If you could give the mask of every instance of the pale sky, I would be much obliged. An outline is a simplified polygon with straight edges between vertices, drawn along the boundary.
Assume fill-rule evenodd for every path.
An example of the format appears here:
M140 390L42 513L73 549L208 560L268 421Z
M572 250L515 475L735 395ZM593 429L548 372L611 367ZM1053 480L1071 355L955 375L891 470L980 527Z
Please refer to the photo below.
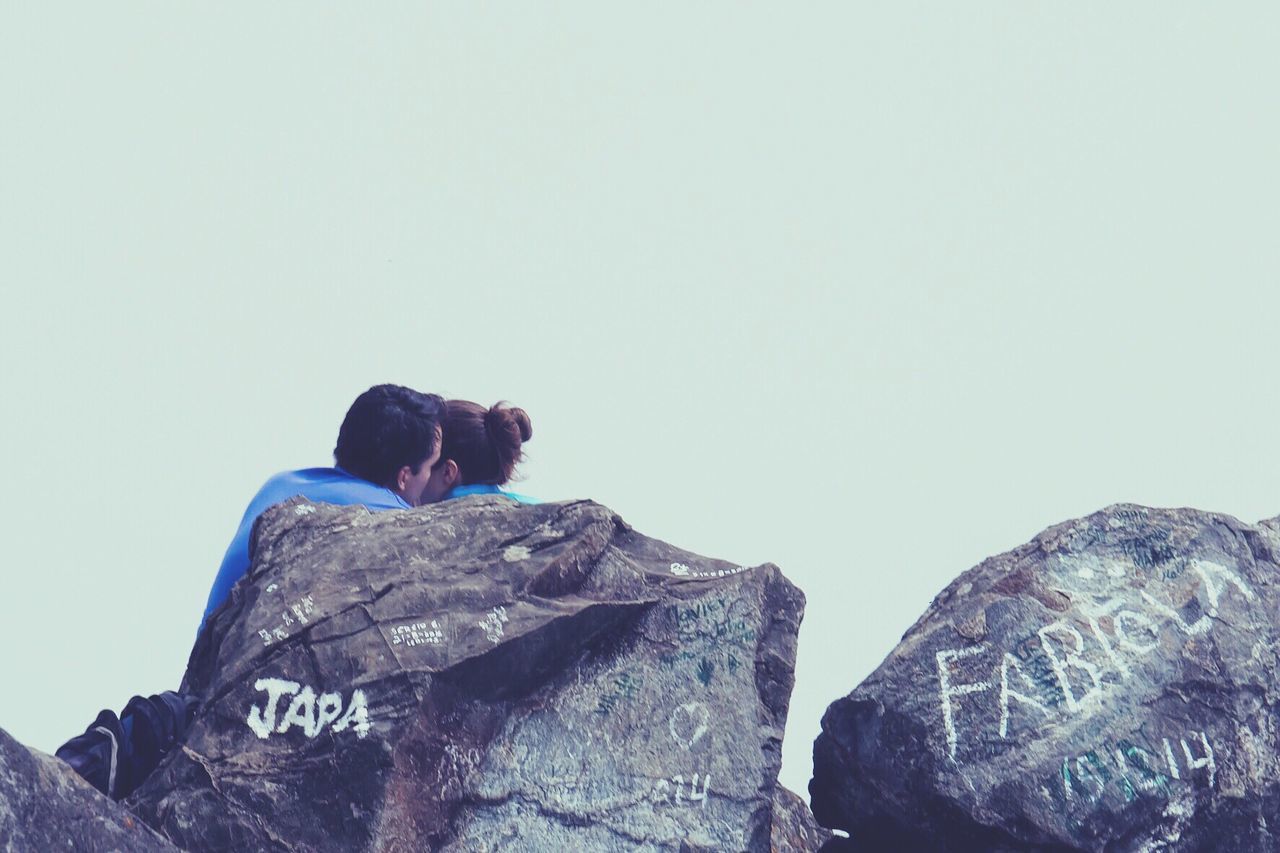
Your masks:
M594 498L655 538L749 565L773 561L808 595L781 780L804 794L822 710L872 672L941 587L984 557L1018 546L1046 526L1122 501L1223 511L1251 522L1280 512L1276 455L1280 177L1279 6L1263 3L560 3L347 5L133 3L7 4L0 9L0 344L4 365L6 595L0 596L0 728L46 752L82 730L100 709L178 685L213 574L250 496L272 472L329 463L339 422L355 394L380 381L527 409L535 430L520 490L547 499Z

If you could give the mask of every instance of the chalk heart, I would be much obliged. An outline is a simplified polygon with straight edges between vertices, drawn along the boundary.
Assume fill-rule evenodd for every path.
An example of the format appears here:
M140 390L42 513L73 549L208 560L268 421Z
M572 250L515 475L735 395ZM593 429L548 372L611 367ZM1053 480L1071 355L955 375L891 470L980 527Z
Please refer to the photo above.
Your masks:
M709 721L709 711L704 704L697 702L691 702L676 706L669 720L669 730L672 738L686 750L691 749L707 732Z

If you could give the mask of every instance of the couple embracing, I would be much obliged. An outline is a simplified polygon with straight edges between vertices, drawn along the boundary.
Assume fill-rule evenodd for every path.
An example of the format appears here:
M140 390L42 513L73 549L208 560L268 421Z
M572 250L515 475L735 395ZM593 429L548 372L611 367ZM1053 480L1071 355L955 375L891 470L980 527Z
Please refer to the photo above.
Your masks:
M524 410L497 404L487 409L471 401L449 400L396 385L378 385L361 394L353 403L340 428L334 453L335 467L284 472L269 479L251 501L225 555L208 598L204 621L225 601L236 582L246 574L250 564L249 543L254 521L269 507L299 495L314 502L364 506L372 511L407 508L478 493L497 493L528 504L535 500L502 490L523 455L522 446L532 435L531 422Z

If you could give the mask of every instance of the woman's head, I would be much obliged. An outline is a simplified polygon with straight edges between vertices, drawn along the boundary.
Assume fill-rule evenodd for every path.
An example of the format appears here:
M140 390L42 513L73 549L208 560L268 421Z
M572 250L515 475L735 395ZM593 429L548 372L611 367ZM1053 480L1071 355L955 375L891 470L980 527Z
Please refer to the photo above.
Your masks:
M511 480L515 467L523 457L522 446L532 435L531 420L522 409L498 403L487 409L473 401L451 400L446 402L444 417L442 421L443 439L441 455L433 470L422 496L423 503L440 501L453 488L462 485L484 484L502 485Z

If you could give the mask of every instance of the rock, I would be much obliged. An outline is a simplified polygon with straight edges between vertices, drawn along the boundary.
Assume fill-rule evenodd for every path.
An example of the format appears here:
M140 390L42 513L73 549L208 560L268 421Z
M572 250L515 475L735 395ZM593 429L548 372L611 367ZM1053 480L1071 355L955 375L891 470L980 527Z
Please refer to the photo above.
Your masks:
M170 756L130 801L137 813L179 845L193 850L768 850L774 821L774 797L803 596L771 564L749 569L692 554L636 533L605 507L586 502L525 506L485 495L384 514L293 500L266 513L257 525L251 573L207 624L192 652L184 686L203 700L183 750Z
M27 748L0 729L0 851L41 851L70 850L92 853L112 851L135 851L139 853L176 853L175 848L134 817L122 806L102 795L79 777L70 767L55 758Z
M795 793L778 784L774 793L774 811L771 848L773 853L810 853L818 850L832 837L831 833L818 825L805 801Z
M1120 505L1049 529L1021 548L987 560L958 578L940 594L877 671L827 711L814 749L813 810L820 824L849 831L848 849L924 849L936 851L1274 851L1280 842L1280 761L1277 750L1278 665L1277 521L1250 526L1226 516L1185 509L1166 510Z

